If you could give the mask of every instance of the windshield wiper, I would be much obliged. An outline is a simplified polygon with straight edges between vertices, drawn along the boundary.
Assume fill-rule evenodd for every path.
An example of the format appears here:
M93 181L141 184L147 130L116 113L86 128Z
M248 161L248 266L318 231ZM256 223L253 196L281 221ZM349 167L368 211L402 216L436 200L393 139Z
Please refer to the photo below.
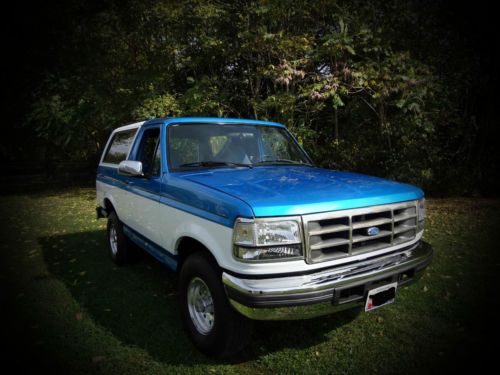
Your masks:
M312 164L299 161L297 161L286 159L276 159L272 160L264 160L254 164L264 164L283 163L297 165L313 166L312 165Z
M253 168L252 164L239 163L220 161L198 161L200 162L195 162L187 163L179 165L180 168L199 167L216 167L221 166L238 167L242 167Z

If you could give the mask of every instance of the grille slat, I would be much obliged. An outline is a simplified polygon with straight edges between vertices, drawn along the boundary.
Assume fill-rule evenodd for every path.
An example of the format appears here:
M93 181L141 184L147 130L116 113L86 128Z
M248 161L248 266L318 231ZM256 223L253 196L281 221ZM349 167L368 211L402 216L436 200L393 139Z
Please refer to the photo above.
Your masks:
M320 235L322 234L339 232L344 231L348 231L350 226L346 225L339 224L337 225L333 225L325 227L321 229L315 230L311 230L309 233L310 236L316 235Z
M390 223L392 222L392 218L378 218L380 219L376 219L368 220L360 222L356 222L352 225L353 229L366 228L366 227L377 226Z
M396 222L405 220L418 217L417 216L416 214L414 215L397 215L394 217L394 221Z
M403 226L395 227L394 231L394 235L414 229L416 229L416 225L412 225L414 226Z
M348 239L335 238L324 241L323 241L317 244L313 245L310 246L312 250L316 250L328 248L335 246L349 244L350 240Z
M395 222L417 217L416 206L415 207L411 207L402 209L395 209L394 212L394 220Z
M316 263L369 252L389 247L413 240L417 234L417 212L416 201L385 205L317 214L303 216L305 232L307 259L308 263ZM373 233L368 234L368 229L374 227Z
M359 251L355 246L352 250L352 255L355 255L367 252L379 250L383 248L388 246L388 242L378 241L373 241L375 242L371 242L368 244L363 245L363 247Z

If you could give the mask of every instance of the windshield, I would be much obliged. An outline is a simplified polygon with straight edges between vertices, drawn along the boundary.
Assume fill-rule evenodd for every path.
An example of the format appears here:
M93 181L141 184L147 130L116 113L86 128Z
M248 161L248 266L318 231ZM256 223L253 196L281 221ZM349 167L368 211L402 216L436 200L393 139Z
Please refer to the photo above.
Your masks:
M298 145L285 128L261 125L225 124L184 124L180 125L170 125L169 130L169 148L168 152L170 169L177 170L200 168L227 167L247 167L252 168L256 166L279 164L284 165L311 165L311 161Z

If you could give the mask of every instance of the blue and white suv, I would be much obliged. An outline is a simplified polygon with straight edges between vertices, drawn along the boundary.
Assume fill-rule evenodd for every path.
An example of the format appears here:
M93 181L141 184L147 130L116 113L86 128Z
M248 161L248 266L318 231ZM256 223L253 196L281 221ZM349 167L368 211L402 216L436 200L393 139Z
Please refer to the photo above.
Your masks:
M111 258L120 265L134 261L142 248L172 270L180 272L179 290L186 328L196 346L209 355L228 356L242 349L248 341L252 320L303 319L357 307L369 311L393 302L398 288L416 280L432 259L432 248L421 240L424 228L425 210L424 194L418 187L370 176L318 168L283 125L265 121L219 118L172 118L152 120L121 127L111 133L97 171L97 215L108 219L108 241Z

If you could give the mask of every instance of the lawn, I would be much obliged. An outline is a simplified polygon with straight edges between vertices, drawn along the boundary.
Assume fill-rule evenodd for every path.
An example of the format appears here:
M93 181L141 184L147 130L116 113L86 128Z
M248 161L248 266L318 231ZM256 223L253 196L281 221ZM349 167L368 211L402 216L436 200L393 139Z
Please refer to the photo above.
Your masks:
M479 199L442 199L429 201L426 238L435 248L435 256L432 264L418 283L398 291L396 303L368 314L349 312L305 321L256 323L252 344L243 353L229 361L215 361L197 352L183 331L177 299L177 277L147 256L136 265L119 268L106 255L105 221L95 219L95 197L93 189L73 188L46 192L4 195L0 199L0 216L2 231L0 274L2 285L2 311L4 315L2 352L8 362L14 362L20 372L50 369L54 372L124 374L215 373L412 373L449 372L474 363L480 368L496 355L494 344L488 344L488 339L498 337L497 311L493 309L500 259L497 237L500 227L500 201Z

